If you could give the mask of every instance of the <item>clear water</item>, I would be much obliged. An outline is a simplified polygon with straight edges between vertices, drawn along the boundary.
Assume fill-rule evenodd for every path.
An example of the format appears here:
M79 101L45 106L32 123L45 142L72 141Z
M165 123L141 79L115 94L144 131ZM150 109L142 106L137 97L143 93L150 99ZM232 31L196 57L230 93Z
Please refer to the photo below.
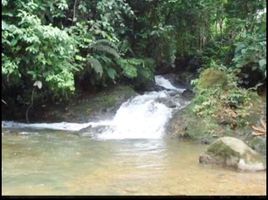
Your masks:
M122 195L234 195L266 195L266 172L237 172L213 166L203 166L198 163L198 156L207 146L194 143L165 138L159 139L103 140L95 140L80 134L60 131L41 131L35 132L2 130L2 191L4 195Z
M2 122L2 127L6 127L2 132L2 192L6 195L117 195L199 195L214 194L218 195L229 194L248 195L253 194L266 195L266 172L245 173L232 171L210 166L203 166L198 163L199 154L206 148L199 144L180 141L163 137L165 133L165 125L172 116L172 112L188 104L182 100L171 95L170 91L164 90L157 92L149 92L128 100L122 104L112 119L104 121L81 123L71 123L73 122L27 124L12 122ZM156 76L156 83L179 94L183 89L174 87L168 80L160 76ZM173 100L175 107L169 108L162 100ZM79 131L87 127L92 127L91 131ZM26 128L32 131L22 131ZM94 127L101 128L95 131ZM62 131L52 131L56 129Z

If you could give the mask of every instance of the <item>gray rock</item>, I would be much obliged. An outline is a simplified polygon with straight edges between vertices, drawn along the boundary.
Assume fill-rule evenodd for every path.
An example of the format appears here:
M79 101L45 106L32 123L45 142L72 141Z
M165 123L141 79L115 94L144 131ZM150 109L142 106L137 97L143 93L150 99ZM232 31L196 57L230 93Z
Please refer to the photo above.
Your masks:
M157 101L158 102L163 104L170 108L175 108L176 106L176 105L172 100L164 98L158 98Z
M185 136L185 132L187 128L187 124L184 121L182 117L182 110L179 110L175 112L172 117L169 121L166 126L166 130L169 136L174 137L183 137Z
M265 163L263 157L257 152L252 149L246 144L243 141L233 137L223 137L218 139L210 145L207 148L206 152L202 153L199 158L199 162L205 164L216 164L241 170L250 171L257 171L266 169Z
M188 99L192 99L194 96L194 94L192 90L188 89L187 88L184 92L183 90L182 96L183 98Z

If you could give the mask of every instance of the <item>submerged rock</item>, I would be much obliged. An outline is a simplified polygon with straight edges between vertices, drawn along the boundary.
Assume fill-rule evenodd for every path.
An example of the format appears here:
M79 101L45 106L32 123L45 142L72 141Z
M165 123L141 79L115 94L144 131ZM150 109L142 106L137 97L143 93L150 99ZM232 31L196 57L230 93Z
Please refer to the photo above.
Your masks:
M206 152L201 154L199 158L199 162L205 164L216 164L241 170L254 171L265 170L266 168L264 161L261 155L252 149L242 141L236 138L232 137L223 137L218 139L207 148Z

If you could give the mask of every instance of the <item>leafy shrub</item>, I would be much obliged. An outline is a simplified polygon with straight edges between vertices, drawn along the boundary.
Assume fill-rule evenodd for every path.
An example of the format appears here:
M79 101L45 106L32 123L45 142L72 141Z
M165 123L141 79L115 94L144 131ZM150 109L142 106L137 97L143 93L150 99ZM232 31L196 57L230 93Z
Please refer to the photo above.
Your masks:
M247 66L251 67L252 71L256 71L258 70L262 72L265 78L266 76L266 39L264 35L262 34L258 34L254 33L256 34L244 34L239 41L235 44L236 46L235 53L235 57L233 58L236 68L241 69Z
M226 125L230 125L232 129L233 128L247 124L247 118L250 112L249 112L252 107L251 101L258 95L253 92L248 90L237 86L237 78L232 70L226 70L222 71L219 69L212 68L208 68L201 73L199 79L193 81L195 88L196 95L193 101L193 106L192 110L197 116L202 117L208 120L213 120ZM222 66L221 69L225 69Z
M222 88L226 85L227 81L227 77L224 71L219 71L221 70L213 68L209 68L205 70L200 74L200 77L198 81L198 85L197 87L205 89L213 87L222 87Z
M68 35L66 31L47 25L42 25L40 19L36 16L21 10L17 16L20 20L17 25L10 24L4 20L2 25L3 31L3 48L2 71L8 85L12 85L15 82L24 82L24 80L29 81L28 85L32 85L34 81L42 81L46 85L49 90L53 90L57 94L68 93L74 91L73 73L76 69L72 63L75 50L75 45L73 39Z

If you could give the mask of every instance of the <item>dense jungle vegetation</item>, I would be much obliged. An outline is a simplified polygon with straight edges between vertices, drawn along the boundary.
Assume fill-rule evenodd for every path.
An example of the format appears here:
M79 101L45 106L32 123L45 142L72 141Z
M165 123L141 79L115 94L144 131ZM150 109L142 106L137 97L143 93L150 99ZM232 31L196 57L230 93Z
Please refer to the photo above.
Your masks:
M198 116L214 116L214 118L222 118L222 108L236 110L235 114L231 111L226 114L239 118L242 126L251 106L249 102L256 97L259 88L265 88L266 72L266 2L262 0L133 0L57 0L53 1L37 0L2 0L2 106L11 109L15 106L28 108L34 100L36 107L45 102L65 101L82 92L95 92L114 85L123 83L128 84L136 88L144 88L153 81L155 74L173 73L180 74L187 73L196 75L197 79L191 81L195 93L193 112ZM232 127L238 125L230 123Z

